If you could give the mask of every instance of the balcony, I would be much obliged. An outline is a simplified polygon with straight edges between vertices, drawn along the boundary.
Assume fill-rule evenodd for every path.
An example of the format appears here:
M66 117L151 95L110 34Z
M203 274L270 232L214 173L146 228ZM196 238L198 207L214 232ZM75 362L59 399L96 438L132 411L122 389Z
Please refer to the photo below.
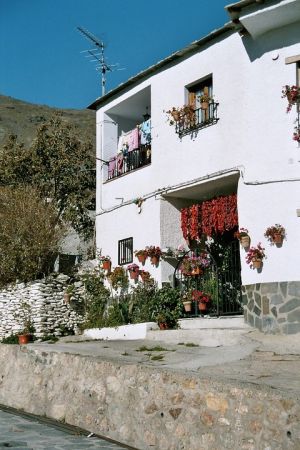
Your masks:
M108 176L107 181L114 179L128 173L132 171L151 164L151 143L144 145L140 145L140 147L131 151L121 153L116 156L109 159L108 166Z
M217 116L217 110L219 103L212 101L204 108L202 107L197 109L191 110L186 113L181 114L179 120L175 120L175 131L179 136L180 138L186 135L191 134L195 134L201 129L217 123L219 119Z

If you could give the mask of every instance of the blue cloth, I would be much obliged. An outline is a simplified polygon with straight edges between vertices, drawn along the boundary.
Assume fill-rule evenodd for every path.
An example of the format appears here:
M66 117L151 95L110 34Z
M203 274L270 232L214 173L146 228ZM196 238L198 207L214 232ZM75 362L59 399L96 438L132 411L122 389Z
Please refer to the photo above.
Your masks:
M143 122L141 125L141 144L144 145L149 144L151 141L151 119L147 119L149 120Z

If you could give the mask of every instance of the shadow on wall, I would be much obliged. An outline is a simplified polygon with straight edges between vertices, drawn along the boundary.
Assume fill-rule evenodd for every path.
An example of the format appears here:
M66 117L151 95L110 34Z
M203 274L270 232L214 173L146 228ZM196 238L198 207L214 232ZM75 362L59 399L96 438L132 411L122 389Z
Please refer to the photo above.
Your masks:
M269 52L273 50L277 50L282 48L296 44L299 42L299 29L300 25L298 21L296 23L285 26L280 29L276 29L268 32L260 36L255 39L248 35L243 36L242 39L243 44L251 62L261 57L265 53Z

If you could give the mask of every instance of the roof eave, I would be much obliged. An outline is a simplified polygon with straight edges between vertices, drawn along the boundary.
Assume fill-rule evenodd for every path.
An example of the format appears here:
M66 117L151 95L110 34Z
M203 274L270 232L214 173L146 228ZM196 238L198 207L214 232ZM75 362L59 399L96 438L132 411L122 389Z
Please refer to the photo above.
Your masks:
M139 81L145 79L165 66L175 61L180 59L193 52L207 43L226 33L232 31L238 31L239 25L232 22L229 22L222 27L212 32L199 40L193 42L188 46L172 54L164 59L144 70L140 72L136 75L130 78L125 82L121 84L103 96L97 99L86 108L88 109L97 110L99 106L105 103L109 99L113 97ZM247 0L250 1L256 1L254 0Z

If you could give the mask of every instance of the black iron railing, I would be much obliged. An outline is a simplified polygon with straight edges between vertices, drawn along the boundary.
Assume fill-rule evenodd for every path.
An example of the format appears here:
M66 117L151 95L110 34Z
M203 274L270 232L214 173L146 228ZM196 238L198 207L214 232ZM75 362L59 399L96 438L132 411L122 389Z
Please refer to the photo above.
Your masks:
M174 284L184 293L194 289L200 290L211 296L211 302L208 312L210 316L229 315L242 314L241 270L240 262L239 243L236 239L229 243L224 254L219 261L215 261L212 254L206 251L211 263L200 275L192 275L188 276L184 275L180 269L183 259L179 261L174 274ZM193 317L203 314L199 311L197 302L193 302L191 312L186 313L184 317ZM197 249L192 252L188 252L185 256L193 256L198 254Z
M212 101L204 108L202 107L194 110L194 113L184 115L180 120L176 122L175 129L176 133L181 137L185 135L194 133L198 130L205 127L215 124L219 119L217 116L217 109L219 104Z
M134 170L150 164L151 162L151 144L146 144L148 145L143 145L136 149L131 151L124 152L110 159L108 165L108 180L110 180L118 177Z

